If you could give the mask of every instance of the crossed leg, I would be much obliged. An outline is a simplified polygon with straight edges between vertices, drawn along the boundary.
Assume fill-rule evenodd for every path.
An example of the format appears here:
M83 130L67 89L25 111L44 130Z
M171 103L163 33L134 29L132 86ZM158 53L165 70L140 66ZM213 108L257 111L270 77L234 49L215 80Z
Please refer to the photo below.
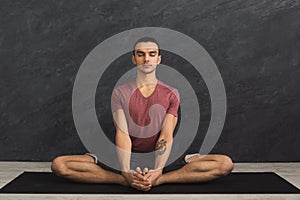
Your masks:
M153 185L159 185L169 183L178 183L199 182L203 182L213 180L225 176L231 172L233 168L233 164L231 160L228 156L222 155L211 155L201 156L197 155L190 158L188 163L181 168L164 174L159 177Z
M94 163L94 158L88 155L72 155L70 156L61 156L54 159L51 166L51 169L56 176L60 176L76 182L93 183L115 183L128 186L128 184L124 177L120 174L115 173L104 169Z
M168 183L178 183L201 182L209 181L215 179L225 176L231 172L233 168L233 164L230 158L224 155L209 155L205 156L194 156L190 158L188 163L180 169L169 172L161 175L153 184L155 186ZM120 174L115 173L104 169L94 163L94 159L90 156L86 155L74 155L70 156L60 156L53 160L51 167L53 173L57 175L68 179L74 181L78 182L93 183L115 183L126 186L130 186L129 185L125 178Z

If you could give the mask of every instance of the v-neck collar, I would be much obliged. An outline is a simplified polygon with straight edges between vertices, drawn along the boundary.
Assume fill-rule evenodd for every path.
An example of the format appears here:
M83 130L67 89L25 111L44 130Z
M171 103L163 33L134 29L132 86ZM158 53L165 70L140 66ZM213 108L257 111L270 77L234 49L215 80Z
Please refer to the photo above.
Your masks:
M139 93L144 99L148 99L152 96L154 96L152 95L156 92L158 84L159 84L159 80L157 80L157 82L153 91L149 96L145 97L140 90L135 80L136 87Z

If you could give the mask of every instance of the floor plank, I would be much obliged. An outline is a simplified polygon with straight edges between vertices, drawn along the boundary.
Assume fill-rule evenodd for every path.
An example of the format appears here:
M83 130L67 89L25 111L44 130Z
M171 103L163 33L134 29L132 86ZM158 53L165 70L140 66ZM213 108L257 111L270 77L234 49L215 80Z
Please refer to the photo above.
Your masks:
M0 194L0 200L15 200L22 199L26 200L45 199L57 200L62 199L66 200L81 199L86 199L97 200L101 199L128 200L142 199L146 200L151 199L172 199L176 200L183 199L190 199L213 200L217 199L228 200L248 200L252 199L281 200L300 200L300 194L231 194L223 194L213 195L215 194L191 195L105 195L101 194L97 195L91 195L53 194ZM300 163L296 162L297 163L235 163L234 172L274 172L276 173L300 189ZM0 162L0 187L2 187L12 180L24 171L34 171L49 172L51 164L50 162Z

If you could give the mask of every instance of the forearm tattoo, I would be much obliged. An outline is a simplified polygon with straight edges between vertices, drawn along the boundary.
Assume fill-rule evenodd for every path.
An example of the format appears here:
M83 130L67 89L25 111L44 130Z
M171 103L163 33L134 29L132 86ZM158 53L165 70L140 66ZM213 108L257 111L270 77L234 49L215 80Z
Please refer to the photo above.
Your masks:
M156 145L156 149L159 155L160 155L164 154L167 148L167 143L163 138L162 140L158 141Z

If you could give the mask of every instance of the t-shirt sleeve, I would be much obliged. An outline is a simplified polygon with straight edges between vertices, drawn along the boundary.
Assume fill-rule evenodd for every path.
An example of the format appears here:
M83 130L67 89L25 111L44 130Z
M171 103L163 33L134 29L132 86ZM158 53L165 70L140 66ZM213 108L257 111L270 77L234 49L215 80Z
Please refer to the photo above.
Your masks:
M115 89L112 94L111 103L112 113L115 125L116 126L122 131L125 133L128 133L128 127L124 111L122 104L123 106L122 96L122 94L119 89Z
M114 89L112 94L111 101L111 105L112 113L113 113L119 109L123 109L122 106L120 93L118 89Z
M175 116L176 117L178 117L178 110L180 102L180 98L179 94L177 90L173 90L170 96L170 99L169 108L168 108L166 113L169 114L171 114Z

